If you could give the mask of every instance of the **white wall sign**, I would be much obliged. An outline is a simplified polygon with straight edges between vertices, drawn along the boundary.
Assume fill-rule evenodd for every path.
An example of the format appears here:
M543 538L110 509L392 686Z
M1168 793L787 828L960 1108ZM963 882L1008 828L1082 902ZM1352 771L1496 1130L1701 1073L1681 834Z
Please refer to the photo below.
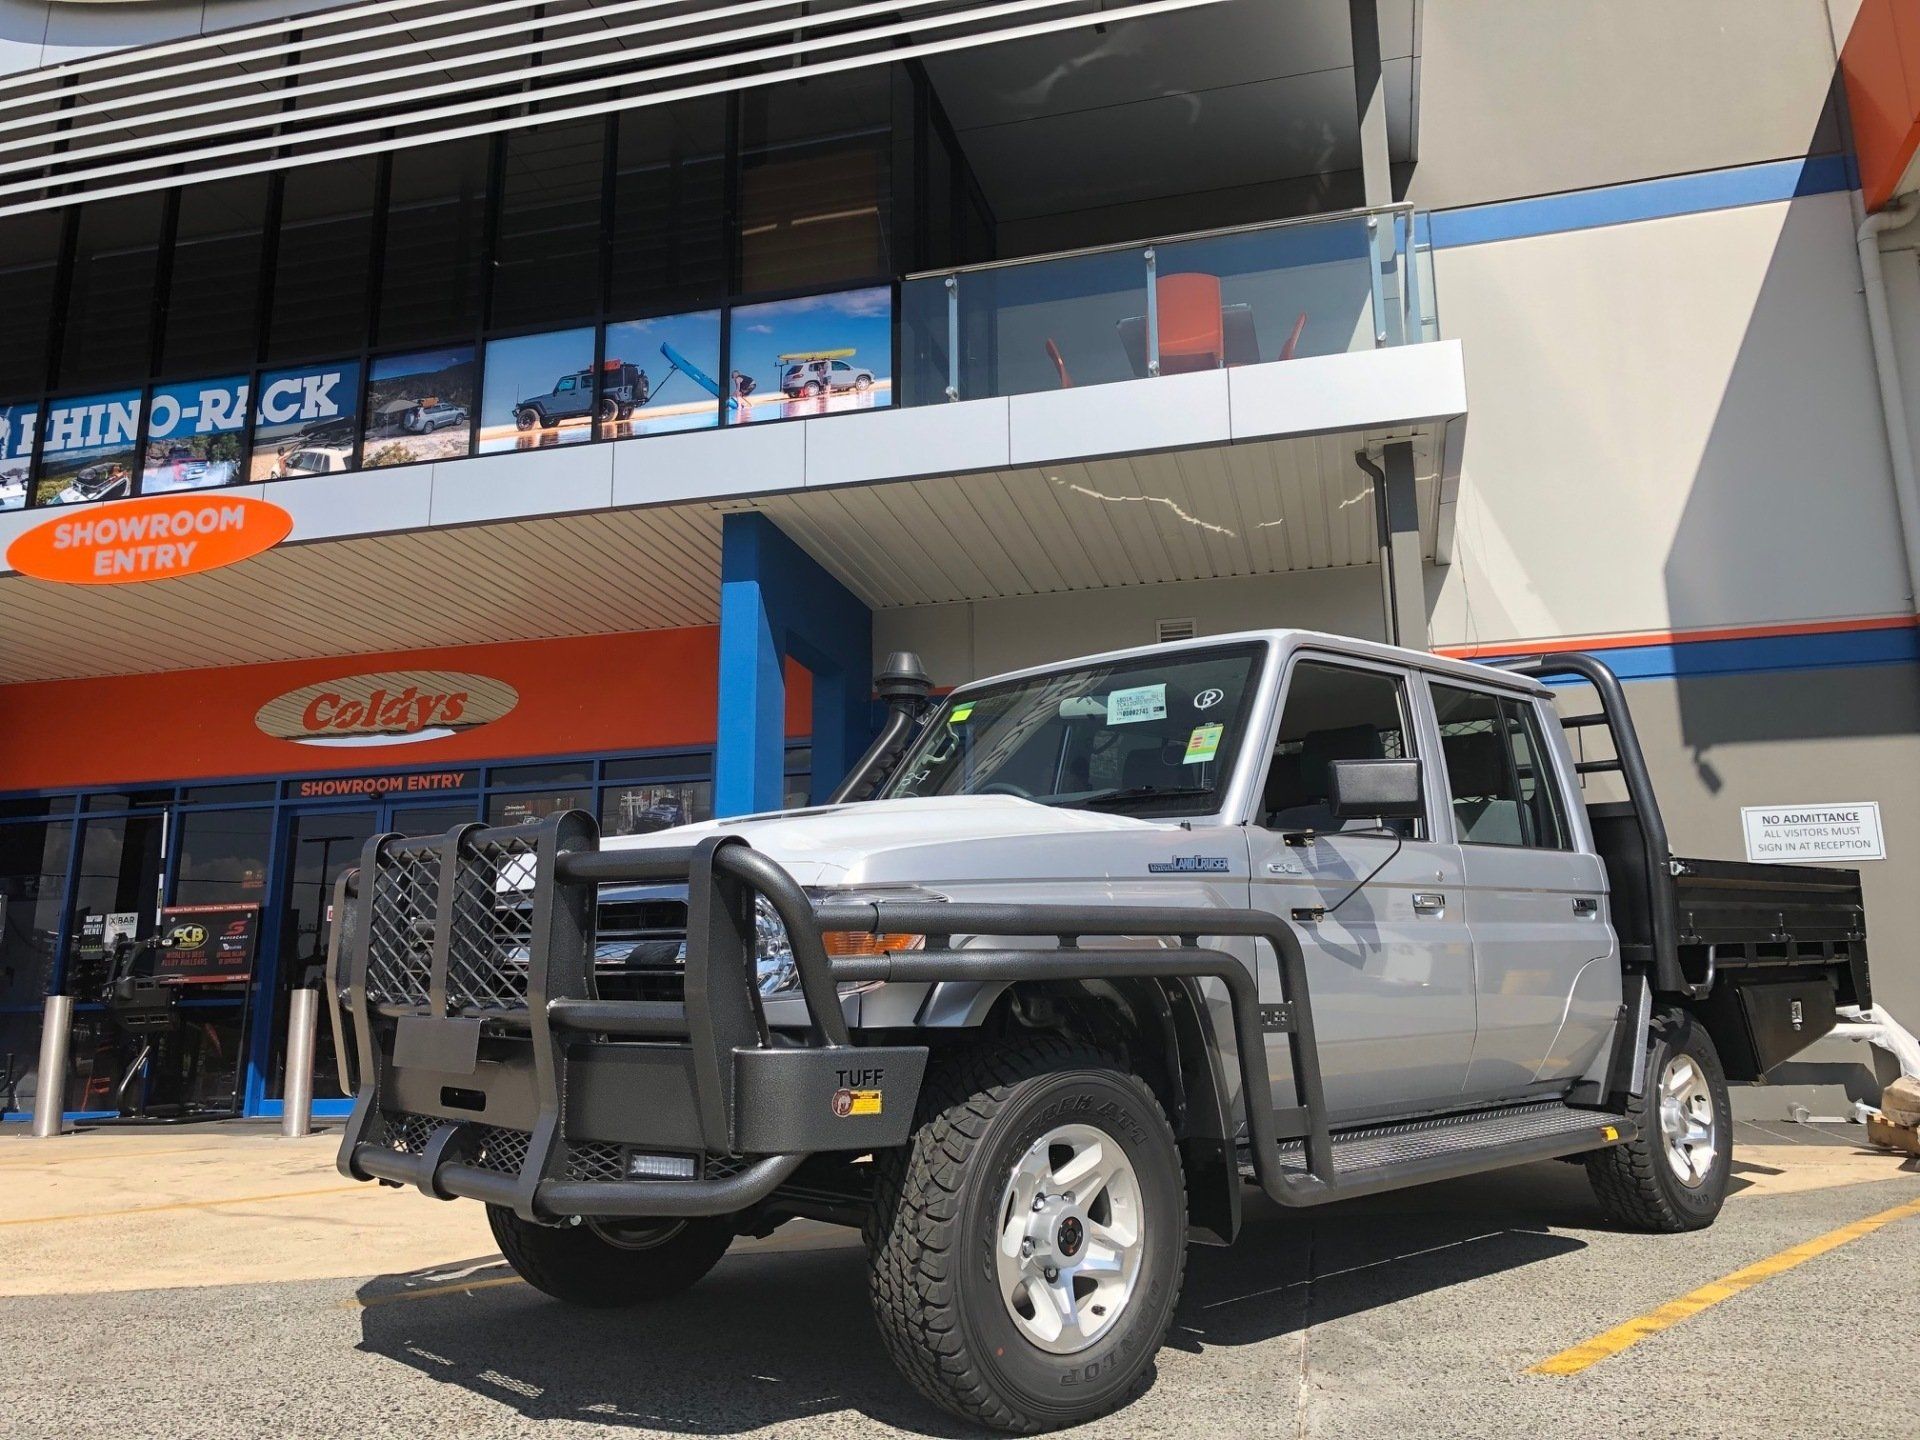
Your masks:
M1886 856L1878 802L1845 802L1809 805L1742 807L1742 818L1748 860L1765 863L1803 863L1811 861L1881 860Z

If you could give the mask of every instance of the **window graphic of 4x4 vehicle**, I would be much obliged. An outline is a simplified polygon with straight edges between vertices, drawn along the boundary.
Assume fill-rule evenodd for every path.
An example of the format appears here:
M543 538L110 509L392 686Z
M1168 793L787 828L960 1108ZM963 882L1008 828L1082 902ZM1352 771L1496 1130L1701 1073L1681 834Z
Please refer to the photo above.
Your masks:
M439 429L468 424L470 411L465 407L454 402L422 402L406 412L402 419L403 429L414 434L428 434Z
M872 388L876 380L871 370L849 364L848 360L856 351L848 349L835 351L801 352L776 356L783 368L780 384L782 392L789 398L812 398L825 393L851 391L864 392Z

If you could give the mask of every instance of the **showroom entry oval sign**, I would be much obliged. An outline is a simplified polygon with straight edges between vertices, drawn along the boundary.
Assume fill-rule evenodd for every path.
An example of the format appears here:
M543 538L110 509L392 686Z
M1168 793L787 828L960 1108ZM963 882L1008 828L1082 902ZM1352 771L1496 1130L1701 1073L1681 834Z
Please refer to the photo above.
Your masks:
M515 709L520 698L514 686L495 678L463 672L405 671L361 674L318 682L287 692L261 706L255 717L256 726L268 736L301 744L331 747L367 747L413 743L443 738L496 721Z
M294 520L287 510L268 502L239 496L192 501L157 496L114 503L52 518L18 535L5 552L7 565L25 575L57 583L102 585L150 581L198 573L230 565L272 548L288 537Z

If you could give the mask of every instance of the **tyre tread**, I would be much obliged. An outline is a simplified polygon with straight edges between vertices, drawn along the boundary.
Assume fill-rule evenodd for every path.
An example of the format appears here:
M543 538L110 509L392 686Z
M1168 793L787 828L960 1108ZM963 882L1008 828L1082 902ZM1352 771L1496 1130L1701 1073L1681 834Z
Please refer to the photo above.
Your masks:
M996 1391L978 1358L971 1354L956 1315L956 1279L950 1270L965 1173L991 1126L1023 1081L1067 1070L1100 1070L1128 1074L1124 1063L1092 1047L1053 1036L1032 1036L1019 1041L968 1046L937 1057L923 1086L915 1133L907 1146L876 1158L876 1193L864 1233L870 1257L870 1291L876 1321L889 1356L915 1389L933 1403L965 1420L1004 1431L1031 1433L1056 1426L1059 1420L1019 1410ZM1122 1406L1144 1389L1151 1376L1148 1368L1108 1408ZM1156 1096L1142 1083L1141 1097L1160 1124L1167 1124ZM1177 1304L1184 1265L1176 1267L1168 1318ZM1179 1179L1184 1228L1185 1180Z
M1661 1149L1657 1095L1658 1081L1651 1063L1644 1093L1630 1099L1626 1114L1638 1127L1637 1139L1585 1156L1589 1182L1607 1217L1625 1226L1649 1233L1680 1233L1710 1225L1717 1208L1703 1220L1674 1204L1663 1170L1666 1161ZM1664 1042L1669 1049L1692 1045L1688 1053L1712 1060L1716 1073L1721 1067L1710 1040L1683 1011L1665 1011L1656 1015L1650 1027L1650 1051ZM1731 1142L1730 1128L1722 1128L1729 1147ZM1723 1126L1730 1126L1730 1116L1722 1116Z

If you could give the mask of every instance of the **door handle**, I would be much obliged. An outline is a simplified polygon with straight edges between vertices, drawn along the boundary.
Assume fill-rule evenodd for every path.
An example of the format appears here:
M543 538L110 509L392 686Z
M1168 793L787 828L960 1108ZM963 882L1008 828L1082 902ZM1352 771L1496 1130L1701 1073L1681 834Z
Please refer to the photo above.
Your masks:
M1596 897L1579 896L1572 899L1572 910L1575 915L1582 918L1592 918L1597 917L1599 910L1599 903Z
M1445 914L1446 898L1443 893L1433 892L1415 892L1412 896L1412 903L1416 915L1437 917Z

